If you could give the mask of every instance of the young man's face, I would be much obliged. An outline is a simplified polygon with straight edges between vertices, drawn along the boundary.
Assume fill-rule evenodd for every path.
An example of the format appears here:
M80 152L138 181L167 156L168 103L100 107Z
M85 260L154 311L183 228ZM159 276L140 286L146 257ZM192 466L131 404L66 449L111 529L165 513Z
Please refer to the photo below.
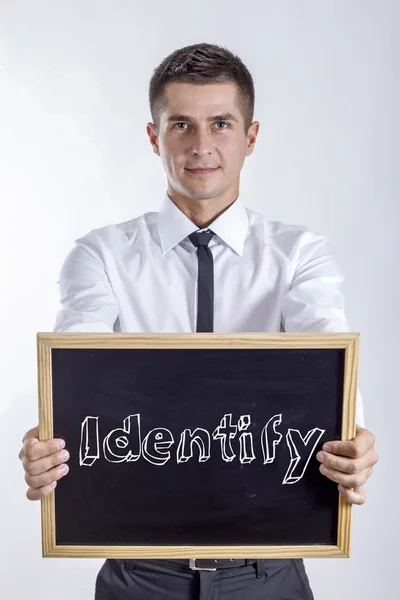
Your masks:
M181 197L199 200L221 197L234 201L238 195L240 174L245 157L252 153L259 126L255 121L245 133L243 116L235 102L237 89L233 83L201 85L173 82L166 86L167 107L160 117L160 125L158 136L154 124L148 123L148 133L155 152L160 156L168 179L168 191L171 196L175 193ZM200 172L193 169L214 169L210 172Z

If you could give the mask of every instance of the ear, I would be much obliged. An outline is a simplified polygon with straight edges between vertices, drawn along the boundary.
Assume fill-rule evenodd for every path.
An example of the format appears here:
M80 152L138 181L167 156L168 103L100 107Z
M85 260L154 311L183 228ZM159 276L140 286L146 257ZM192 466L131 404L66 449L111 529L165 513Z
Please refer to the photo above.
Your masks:
M150 142L153 148L153 152L157 154L158 156L160 155L159 151L158 140L158 133L156 127L154 123L148 122L146 127L148 136L149 136Z
M246 156L248 156L253 152L257 137L259 129L260 124L257 120L250 125L247 135L247 149Z

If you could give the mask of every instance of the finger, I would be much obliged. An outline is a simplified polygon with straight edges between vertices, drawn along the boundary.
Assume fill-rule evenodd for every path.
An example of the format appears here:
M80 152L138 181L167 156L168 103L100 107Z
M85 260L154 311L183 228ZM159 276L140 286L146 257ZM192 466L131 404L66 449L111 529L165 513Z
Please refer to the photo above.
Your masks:
M317 460L326 466L339 471L350 474L355 474L360 472L366 468L375 464L377 460L377 456L373 449L371 449L360 458L352 458L337 456L333 454L322 451L318 452L316 456Z
M23 450L25 457L30 461L34 461L46 456L47 456L60 450L65 447L65 441L61 439L56 438L46 441L40 441L36 438L27 438L24 443Z
M25 440L29 438L39 438L39 426L35 426L37 427L32 428L26 432L24 436L23 437L22 442L24 445Z
M55 467L67 461L70 457L69 452L64 449L46 457L39 459L35 461L29 461L25 455L22 459L22 462L24 469L28 475L38 475L42 473L46 472Z
M50 494L56 486L57 482L56 481L51 484L37 489L33 488L28 488L27 492L26 493L26 497L30 500L34 501L35 500L39 500L44 498Z
M322 449L331 453L352 458L359 458L367 451L374 446L375 438L372 433L367 430L357 426L356 430L357 432L356 436L353 440L343 441L330 441L325 443Z
M22 459L24 455L24 444L27 439L30 438L38 439L39 435L39 426L35 426L37 427L32 428L26 432L22 439L23 446L20 451L18 455L19 459Z
M57 481L63 477L67 474L69 470L69 466L65 463L45 472L38 475L30 475L29 473L25 473L25 480L29 487L37 489L43 486L47 486L55 481Z
M357 458L356 453L356 447L354 441L350 440L351 441L329 441L323 445L323 451L329 452L336 455L353 458Z
M362 487L351 489L338 485L339 492L344 498L348 502L352 504L361 505L365 503L366 499L366 493Z
M324 475L331 480L344 486L350 488L356 488L360 487L366 483L372 472L372 467L368 467L359 473L355 474L348 474L340 472L325 466L326 465L321 464L319 468L320 472Z

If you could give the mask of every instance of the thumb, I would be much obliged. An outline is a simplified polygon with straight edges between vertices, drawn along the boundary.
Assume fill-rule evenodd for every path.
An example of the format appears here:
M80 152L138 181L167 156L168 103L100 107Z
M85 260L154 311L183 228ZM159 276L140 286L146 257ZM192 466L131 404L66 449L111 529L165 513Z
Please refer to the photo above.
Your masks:
M23 443L29 438L36 438L39 442L39 426L37 425L36 427L32 428L26 432L22 440L22 444Z

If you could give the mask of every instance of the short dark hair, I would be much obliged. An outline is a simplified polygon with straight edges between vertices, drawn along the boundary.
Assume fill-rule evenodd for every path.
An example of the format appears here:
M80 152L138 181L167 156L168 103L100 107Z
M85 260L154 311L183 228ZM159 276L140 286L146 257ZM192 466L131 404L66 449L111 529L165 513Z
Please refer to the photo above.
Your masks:
M178 49L166 57L154 71L150 81L149 90L149 100L152 119L158 131L160 120L160 115L166 108L165 87L169 82L181 82L201 85L234 82L237 87L237 105L243 116L246 134L253 120L255 96L253 78L249 71L240 58L223 46L206 43L199 43Z

